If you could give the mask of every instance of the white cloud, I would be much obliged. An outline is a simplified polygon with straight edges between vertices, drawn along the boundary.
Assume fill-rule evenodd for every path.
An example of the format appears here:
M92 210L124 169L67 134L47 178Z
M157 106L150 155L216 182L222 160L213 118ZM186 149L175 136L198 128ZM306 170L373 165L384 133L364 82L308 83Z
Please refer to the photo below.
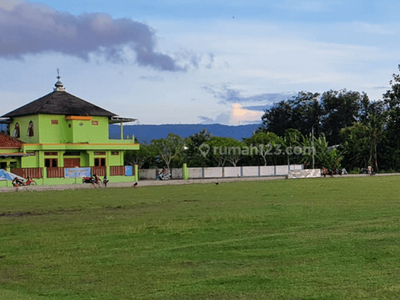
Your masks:
M233 125L245 124L248 123L261 122L261 118L263 114L263 112L258 111L254 111L243 108L241 104L237 103L233 103L231 107L230 116L230 124Z

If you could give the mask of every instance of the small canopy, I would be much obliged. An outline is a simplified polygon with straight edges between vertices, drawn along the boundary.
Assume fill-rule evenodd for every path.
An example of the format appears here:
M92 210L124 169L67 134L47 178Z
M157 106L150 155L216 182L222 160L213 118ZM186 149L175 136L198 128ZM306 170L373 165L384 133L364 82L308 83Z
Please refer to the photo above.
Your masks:
M137 119L130 118L126 118L117 116L114 116L109 119L109 124L122 123L120 124L124 123L133 122L137 120Z
M19 157L32 156L32 155L25 153L15 153L12 152L8 153L0 153L0 157Z
M24 178L10 172L3 170L5 169L0 169L0 181L4 181L8 180L10 181L14 180L15 177L19 178L19 179L24 181L25 180Z

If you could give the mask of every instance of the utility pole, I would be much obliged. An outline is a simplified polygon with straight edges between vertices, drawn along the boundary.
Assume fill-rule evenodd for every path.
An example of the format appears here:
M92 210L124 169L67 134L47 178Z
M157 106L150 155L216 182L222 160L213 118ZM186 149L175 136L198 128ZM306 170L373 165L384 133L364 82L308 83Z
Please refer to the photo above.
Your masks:
M312 127L312 169L314 169L315 160L314 157L314 151L315 153L314 148L314 124Z

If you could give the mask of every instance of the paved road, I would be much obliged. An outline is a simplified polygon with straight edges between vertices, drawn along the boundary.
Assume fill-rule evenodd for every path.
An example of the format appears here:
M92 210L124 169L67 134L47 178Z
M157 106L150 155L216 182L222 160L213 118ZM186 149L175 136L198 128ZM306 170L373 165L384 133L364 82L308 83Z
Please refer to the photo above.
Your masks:
M138 187L148 186L171 185L196 184L215 183L246 181L259 181L278 180L282 180L288 178L285 176L271 176L269 177L249 177L227 178L198 179L180 180L168 180L164 181L156 180L143 180L138 182ZM79 189L93 189L93 184L70 184L68 185L57 185L35 186L31 186L21 187L17 190L20 192L27 191L41 191L56 190ZM127 187L133 187L133 182L117 183L113 183L108 183L108 188ZM369 175L361 174L350 174L342 176L337 175L333 177L333 178L348 177L366 177ZM0 192L16 192L16 188L12 187L0 187ZM389 173L387 174L378 174L374 176L396 176L400 175L400 173ZM330 176L327 176L326 179L331 178Z

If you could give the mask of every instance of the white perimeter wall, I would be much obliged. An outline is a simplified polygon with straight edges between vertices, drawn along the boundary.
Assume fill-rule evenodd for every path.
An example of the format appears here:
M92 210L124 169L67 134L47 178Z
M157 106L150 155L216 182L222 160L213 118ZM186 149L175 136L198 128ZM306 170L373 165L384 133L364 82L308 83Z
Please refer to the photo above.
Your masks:
M203 178L218 178L247 177L272 176L284 176L289 174L289 169L288 165L281 165L279 166L253 166L231 167L226 167L188 168L189 177L190 179ZM156 175L156 169L139 169L139 179L155 179ZM183 179L183 172L182 168L173 168L171 171L173 179ZM301 165L290 165L290 170L303 170L305 166Z
M241 171L241 167L224 167L223 169L224 173L224 177L240 177L242 176Z
M250 166L241 167L243 168L243 177L255 177L259 176L259 167Z
M275 166L260 166L260 176L271 176L275 175Z
M203 176L203 168L188 168L189 179L190 178L202 178Z
M221 175L223 174L222 169L222 167L218 167L214 168L210 167L212 168L204 168L204 178L211 178L215 177L218 178L224 177Z

